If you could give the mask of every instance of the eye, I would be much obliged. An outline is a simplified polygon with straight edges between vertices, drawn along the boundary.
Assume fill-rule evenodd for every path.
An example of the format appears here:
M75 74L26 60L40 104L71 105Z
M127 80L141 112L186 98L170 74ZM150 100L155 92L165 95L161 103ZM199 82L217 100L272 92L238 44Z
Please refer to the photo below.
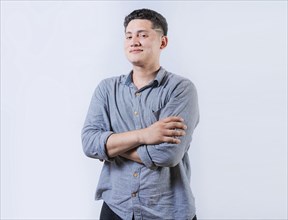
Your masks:
M138 35L142 38L147 38L149 36L145 33L141 33Z
M126 38L128 40L130 40L132 37L133 36L127 35Z

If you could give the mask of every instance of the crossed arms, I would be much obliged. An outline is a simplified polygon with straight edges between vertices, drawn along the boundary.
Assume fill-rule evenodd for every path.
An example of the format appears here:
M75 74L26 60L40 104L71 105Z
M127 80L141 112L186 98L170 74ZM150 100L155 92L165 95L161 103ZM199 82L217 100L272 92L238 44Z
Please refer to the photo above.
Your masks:
M114 157L120 156L143 164L152 169L156 167L171 167L177 165L189 148L192 138L192 134L194 129L198 123L199 118L197 94L194 85L189 81L184 81L174 92L167 104L161 110L159 116L159 120L152 124L146 128L120 133L115 133L111 131L109 114L105 108L105 103L103 97L104 92L96 89L91 102L82 132L82 139L83 149L86 155L90 157L108 161L112 161Z
M119 155L128 159L133 160L137 162L142 163L141 159L138 154L135 148L142 145L154 145L164 143L168 143L177 144L181 143L180 139L176 138L185 135L185 131L188 127L184 124L184 120L179 117L171 116L164 119L158 121L146 128L127 132L123 133L113 134L108 138L106 145L106 150L109 157L114 157Z

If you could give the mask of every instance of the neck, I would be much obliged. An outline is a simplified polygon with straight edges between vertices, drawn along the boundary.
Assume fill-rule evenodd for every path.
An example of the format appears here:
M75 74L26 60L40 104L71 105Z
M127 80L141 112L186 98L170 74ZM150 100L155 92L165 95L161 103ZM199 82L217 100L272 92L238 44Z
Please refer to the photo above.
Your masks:
M160 67L160 65L156 65L148 67L133 66L133 82L138 89L139 89L147 85L155 78Z

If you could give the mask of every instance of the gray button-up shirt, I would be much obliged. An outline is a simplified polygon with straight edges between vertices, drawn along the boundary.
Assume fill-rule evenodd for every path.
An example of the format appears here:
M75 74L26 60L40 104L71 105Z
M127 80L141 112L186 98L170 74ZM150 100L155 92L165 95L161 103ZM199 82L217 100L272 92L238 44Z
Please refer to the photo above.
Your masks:
M199 117L197 94L195 87L191 81L167 71L161 67L155 79L148 85L138 90L132 82L132 73L103 80L96 89L93 95L82 132L82 140L84 152L87 156L105 161L102 170L96 193L96 199L103 199L115 213L123 219L131 220L133 215L135 220L142 219L175 219L179 220L192 219L195 214L195 202L190 186L190 166L188 154L193 131L198 123ZM180 138L181 144L164 143L156 145L142 145L137 148L137 152L143 163L141 164L118 156L114 158L108 158L105 147L108 137L113 133L119 133L148 127L155 122L169 116L181 116L187 126L186 135Z

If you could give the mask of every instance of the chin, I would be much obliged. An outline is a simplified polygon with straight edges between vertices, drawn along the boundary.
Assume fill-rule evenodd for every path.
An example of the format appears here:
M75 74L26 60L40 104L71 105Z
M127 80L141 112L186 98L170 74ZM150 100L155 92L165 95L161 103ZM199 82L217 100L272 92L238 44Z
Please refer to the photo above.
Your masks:
M137 66L143 66L144 62L140 60L133 59L129 59L129 61L132 65Z

